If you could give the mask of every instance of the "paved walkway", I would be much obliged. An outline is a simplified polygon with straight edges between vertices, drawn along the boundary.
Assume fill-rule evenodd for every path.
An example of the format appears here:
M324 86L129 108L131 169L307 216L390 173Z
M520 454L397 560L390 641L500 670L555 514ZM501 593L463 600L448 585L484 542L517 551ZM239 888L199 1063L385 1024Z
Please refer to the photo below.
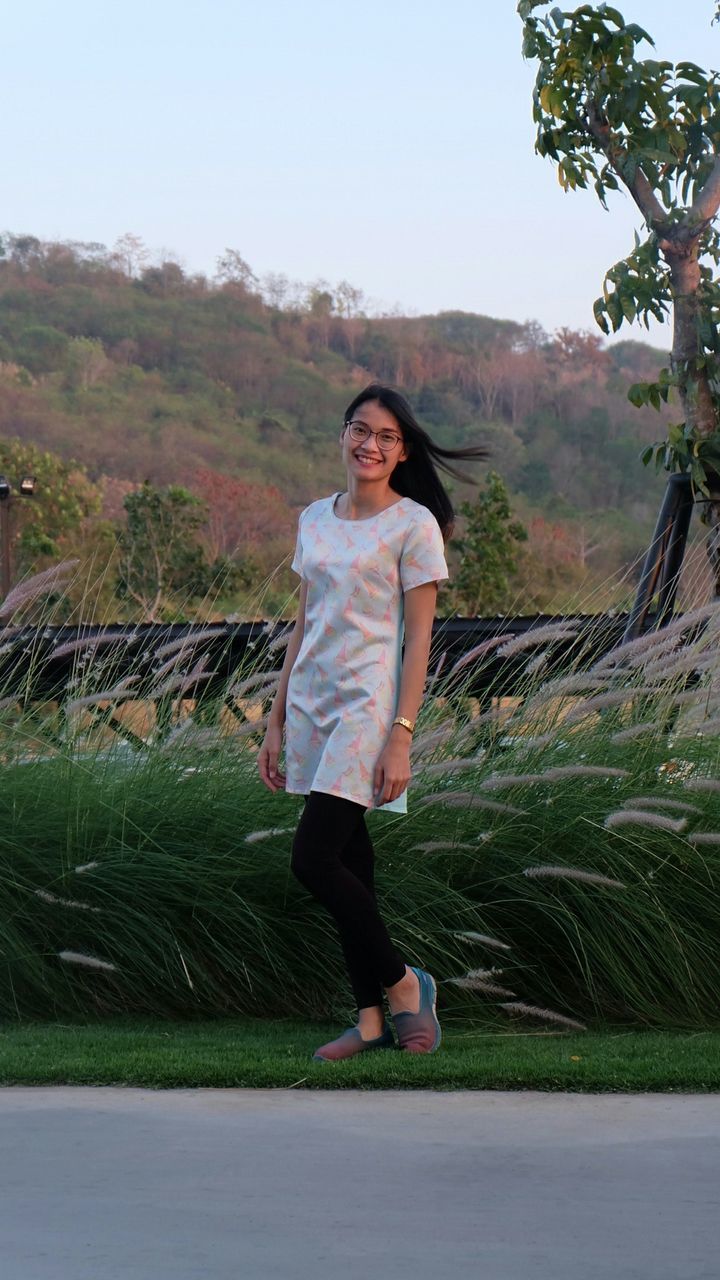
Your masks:
M720 1275L720 1095L593 1095L523 1092L337 1091L16 1087L0 1089L0 1270L3 1280L332 1280L467 1280L717 1280Z

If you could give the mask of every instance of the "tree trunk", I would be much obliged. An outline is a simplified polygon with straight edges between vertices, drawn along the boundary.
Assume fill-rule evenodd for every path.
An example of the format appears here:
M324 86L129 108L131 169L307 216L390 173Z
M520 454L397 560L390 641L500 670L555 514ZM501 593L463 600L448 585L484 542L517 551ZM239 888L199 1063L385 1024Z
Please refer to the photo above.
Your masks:
M699 310L698 289L701 281L698 257L698 238L694 237L684 243L676 241L664 242L661 247L671 272L674 318L672 361L673 372L679 372L679 396L688 427L694 428L698 438L707 437L717 429L717 417L707 374L704 369L688 375L684 371L687 362L696 360L702 349L699 334ZM714 598L720 598L720 476L708 475L711 498L705 502L705 508L701 518L709 527L706 550L712 573Z

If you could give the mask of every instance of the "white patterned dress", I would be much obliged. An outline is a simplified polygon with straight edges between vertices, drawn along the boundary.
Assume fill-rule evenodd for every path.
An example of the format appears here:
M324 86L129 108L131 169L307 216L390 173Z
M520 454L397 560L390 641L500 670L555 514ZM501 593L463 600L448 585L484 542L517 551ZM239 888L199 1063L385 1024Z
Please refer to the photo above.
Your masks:
M397 712L404 631L404 592L426 582L448 580L443 538L437 521L429 509L406 496L373 517L349 521L336 515L334 507L339 493L313 502L300 513L293 569L308 583L304 637L289 677L286 700L286 734L285 757L286 791L308 795L311 789L344 797L370 808L407 814L407 791L384 805L375 806L373 772Z

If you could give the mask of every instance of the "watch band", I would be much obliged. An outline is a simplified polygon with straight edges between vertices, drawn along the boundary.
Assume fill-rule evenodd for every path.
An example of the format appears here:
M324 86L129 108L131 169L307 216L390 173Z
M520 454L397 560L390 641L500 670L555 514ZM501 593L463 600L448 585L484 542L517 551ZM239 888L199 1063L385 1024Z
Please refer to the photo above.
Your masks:
M413 722L406 718L398 715L393 721L393 724L399 724L406 728L411 733L413 732L415 726Z

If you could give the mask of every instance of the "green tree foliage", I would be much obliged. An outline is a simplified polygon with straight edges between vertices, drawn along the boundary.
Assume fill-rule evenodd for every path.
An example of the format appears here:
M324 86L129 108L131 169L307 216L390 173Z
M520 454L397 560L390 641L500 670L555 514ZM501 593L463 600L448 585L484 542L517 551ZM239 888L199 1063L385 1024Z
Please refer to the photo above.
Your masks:
M501 610L508 602L511 592L511 580L518 568L518 544L527 540L527 531L519 521L513 520L506 486L498 473L492 471L487 475L485 487L474 501L460 504L459 513L466 521L464 533L450 542L451 549L459 553L459 566L452 585L454 602L458 610L469 615L491 614Z
M34 324L27 327L20 333L17 350L18 361L32 374L37 375L56 369L62 361L69 345L68 336L51 325Z
M181 485L172 485L159 489L146 481L138 490L125 496L123 505L127 514L126 525L118 534L118 568L117 591L120 598L133 600L144 621L168 621L181 616L188 601L204 596L213 586L226 585L234 573L230 562L217 560L211 564L206 558L199 538L207 517L205 503Z
M36 567L43 558L61 556L65 542L80 530L84 521L99 509L99 494L82 467L76 463L64 461L52 453L16 439L0 440L0 472L11 484L13 492L10 520L15 577ZM22 476L35 476L35 493L28 497L19 497L19 485Z
M66 389L85 391L98 382L111 366L101 342L96 339L84 338L75 338L68 343L64 356L63 365L65 374L64 385Z
M533 112L537 127L536 150L556 163L560 183L566 191L592 185L605 208L608 192L625 188L642 214L647 235L637 236L634 250L609 270L594 309L597 322L605 333L637 318L648 324L650 315L661 321L673 310L674 330L671 363L655 381L635 384L630 393L633 403L659 407L677 387L685 421L672 426L667 438L644 452L644 458L668 469L688 470L698 488L711 498L705 516L714 527L708 544L718 596L720 592L720 479L712 470L720 465L720 333L720 285L714 274L720 258L720 236L715 221L720 201L720 76L688 61L670 62L637 56L638 45L654 45L649 34L608 4L585 4L569 12L554 7L542 17L536 11L549 9L546 0L521 0L517 7L524 26L523 53L538 62Z

